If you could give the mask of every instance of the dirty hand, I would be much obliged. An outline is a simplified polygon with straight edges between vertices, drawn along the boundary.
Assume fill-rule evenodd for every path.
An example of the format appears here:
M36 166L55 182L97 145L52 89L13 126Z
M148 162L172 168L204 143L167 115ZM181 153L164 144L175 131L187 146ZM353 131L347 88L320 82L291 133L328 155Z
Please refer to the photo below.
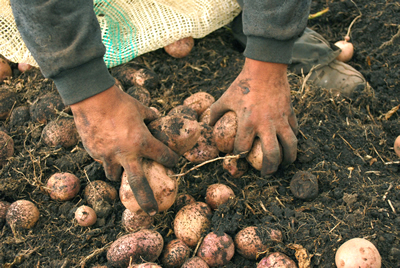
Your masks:
M153 120L157 117L154 111L146 107L129 95L125 93L115 86L113 86L105 91L70 106L73 113L76 125L84 146L87 151L93 158L102 162L107 178L111 180L119 180L123 169L127 174L129 183L137 201L141 208L150 215L155 215L158 211L158 207L152 191L142 169L142 158L148 158L168 167L174 166L178 160L178 156L164 144L152 136L143 120Z
M214 125L223 114L230 110L234 111L237 115L238 121L238 127L234 145L234 153L237 154L249 151L252 147L255 137L259 137L261 141L263 153L262 175L267 175L273 173L277 170L282 158L282 164L286 165L292 163L296 159L297 151L297 120L291 105L290 90L289 84L287 78L287 65L283 64L271 63L254 60L246 58L244 66L241 72L232 84L222 96L211 107L210 125Z

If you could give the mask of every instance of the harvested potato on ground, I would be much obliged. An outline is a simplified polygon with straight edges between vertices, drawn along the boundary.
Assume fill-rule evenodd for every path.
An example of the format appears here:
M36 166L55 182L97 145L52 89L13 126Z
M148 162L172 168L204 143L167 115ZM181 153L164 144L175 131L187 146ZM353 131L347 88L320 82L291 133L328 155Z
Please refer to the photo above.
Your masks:
M79 135L73 118L60 118L59 119L51 121L43 128L41 138L46 145L50 147L54 147L61 146L67 148L73 146L77 144L79 140Z
M88 204L92 206L96 203L104 200L110 203L113 203L116 199L117 201L118 194L117 190L110 184L105 181L101 180L96 180L88 183L84 190L84 196L87 201Z
M91 226L95 224L97 220L97 216L95 211L90 207L88 206L83 205L79 207L78 207L76 211L75 212L75 218L77 222L80 226L86 227Z
M1 83L6 79L11 77L12 75L12 70L10 65L6 59L2 58L0 58L0 83Z
M154 161L143 159L143 170L151 188L152 188L154 196L158 204L158 212L164 211L168 209L172 206L175 201L178 189L178 185L176 179L168 175L174 175L173 171ZM123 205L132 212L137 212L142 211L134 196L130 186L126 172L123 172L120 189L119 191L120 199Z
M24 123L29 121L30 120L29 107L27 106L18 106L20 107L16 107L11 113L10 118L10 126L13 127L18 126L22 126Z
M204 238L198 250L197 255L204 260L205 260L208 265L212 267L218 267L226 265L230 261L234 254L235 250L234 242L230 236L225 233L221 234L218 234L214 232L209 232Z
M197 202L184 206L176 215L174 221L174 232L177 238L181 240L190 247L196 246L202 235L207 232L211 224L210 219L212 215L212 210L206 203L202 202Z
M141 264L137 264L129 265L128 268L162 268L162 267L155 263L143 263Z
M282 242L282 235L281 231L267 227L262 228L254 226L249 226L239 231L236 235L234 240L236 249L237 252L244 257L251 260L255 260L258 258L258 254L265 252L268 248L273 246L273 242Z
M150 70L138 64L131 62L115 67L111 69L111 73L113 77L120 81L122 85L126 88L130 87L134 85L141 86L149 90L153 90L159 87L159 78L157 74Z
M137 232L125 235L119 238L113 242L107 252L107 259L110 265L114 267L127 267L131 261L132 264L140 263L144 260L151 262L155 261L160 255L162 251L164 244L164 240L160 233L154 230L146 229L142 229Z
M204 260L199 257L195 256L196 257L193 257L184 262L184 264L180 267L183 268L209 268L209 266Z
M167 115L172 115L179 114L185 116L187 116L192 119L197 121L198 120L198 116L196 111L190 107L188 106L182 105L178 105L170 110Z
M248 154L247 153L246 159L250 164L251 166L260 171L262 168L263 157L261 140L258 138L256 138L253 143L253 144L252 148ZM282 149L280 145L281 156L280 154L280 162L282 162Z
M194 41L193 37L186 37L172 43L164 47L165 52L167 53L171 56L175 58L181 58L185 57L190 54L190 53L194 46Z
M183 105L188 106L195 110L199 116L206 110L215 102L215 98L213 96L206 92L197 92L183 100Z
M212 127L205 123L199 123L201 128L200 136L197 141L194 147L182 155L188 160L193 163L197 164L218 157L219 151L214 140L212 133Z
M154 222L154 217L150 216L142 210L137 212L133 212L128 209L125 209L122 215L121 223L125 230L129 232L133 232L137 231L141 229L149 229L152 225Z
M153 121L148 125L148 129L154 137L161 141L178 154L181 155L194 147L200 137L202 129L199 123L195 120L185 117L180 114L174 114L161 117Z
M215 210L216 209L221 205L227 202L230 198L234 198L236 196L231 188L231 187L221 183L214 183L216 184L209 185L206 191L205 201L211 208Z
M12 138L8 134L3 131L0 131L0 168L7 163L7 159L12 156L13 156L14 152L14 142Z
M335 43L335 45L341 49L341 50L340 54L336 57L336 59L343 62L347 62L350 61L353 56L354 52L354 47L352 43L345 40L340 40Z
M217 148L222 152L227 153L231 153L234 148L234 144L237 131L237 117L235 112L229 111L222 116L215 124L213 130L213 134L216 144Z
M166 268L181 267L186 260L190 257L191 250L182 240L178 239L174 239L169 242L165 247L162 254L161 261L164 267Z
M133 85L126 90L127 95L128 94L140 102L144 105L148 107L150 105L151 99L150 92L145 88L141 86Z
M396 139L394 143L394 150L398 157L400 157L400 134Z
M31 229L35 225L39 218L40 213L37 207L33 202L26 200L17 200L10 205L7 211L6 216L6 221L13 231L21 229Z
M223 169L229 173L232 178L239 178L241 177L247 172L248 168L248 162L243 158L225 158L222 163ZM228 154L225 156L232 156L232 154Z
M7 211L10 206L10 203L6 201L0 201L0 227L2 227L6 219L6 217Z
M25 72L33 68L33 66L27 63L18 63L18 66L17 67L20 72Z
M47 124L47 122L56 117L58 111L62 111L66 108L59 94L54 92L50 92L38 98L31 104L30 109L30 114L33 122L38 122L43 124Z
M78 177L71 173L66 172L62 173L58 172L49 177L47 184L47 191L53 200L61 201L65 201L70 200L76 196L80 189L80 181Z
M205 122L203 123L209 124L210 120L210 112L211 114L210 110L211 112L210 108L207 108L199 117L198 121L201 122Z
M318 195L318 180L316 176L309 172L305 171L298 171L292 178L290 184L290 189L294 196L300 199L308 200L316 198Z
M10 114L10 113L17 101L17 94L12 91L7 89L7 88L4 88L0 89L0 119L2 120L7 118ZM1 59L0 57L0 61L1 63ZM0 79L1 81L1 77Z
M297 268L297 266L293 260L291 259L286 255L280 252L274 252L263 258L262 258L260 262L258 263L257 268Z
M178 211L183 207L189 204L194 203L196 202L195 198L192 196L188 194L179 194L176 199L175 206L175 210Z
M348 240L339 247L335 255L335 261L337 268L381 268L381 257L379 252L373 243L363 238L354 238L349 240Z

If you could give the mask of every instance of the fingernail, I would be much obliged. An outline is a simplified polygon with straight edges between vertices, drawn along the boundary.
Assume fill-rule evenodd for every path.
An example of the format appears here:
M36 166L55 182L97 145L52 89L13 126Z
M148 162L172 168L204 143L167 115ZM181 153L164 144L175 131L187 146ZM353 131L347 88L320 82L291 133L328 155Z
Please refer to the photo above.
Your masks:
M158 213L157 212L156 210L152 210L148 212L148 215L150 216L154 216Z

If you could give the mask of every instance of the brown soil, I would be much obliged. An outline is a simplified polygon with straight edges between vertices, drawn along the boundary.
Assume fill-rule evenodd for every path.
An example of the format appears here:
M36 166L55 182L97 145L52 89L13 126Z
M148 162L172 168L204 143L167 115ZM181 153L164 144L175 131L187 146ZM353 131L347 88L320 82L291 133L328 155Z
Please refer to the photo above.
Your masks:
M230 178L223 170L221 161L212 162L187 174L180 179L179 192L191 194L196 200L204 201L207 185L218 182L228 184L234 191L237 197L212 215L212 230L225 232L232 236L245 227L257 225L276 228L283 232L283 242L273 244L268 252L281 251L297 262L295 245L305 248L311 258L311 267L334 267L335 252L344 241L354 237L364 237L376 245L382 257L382 267L400 267L400 186L399 182L400 172L399 157L395 155L393 148L394 139L400 134L400 68L400 5L398 1L358 1L358 10L352 1L313 1L311 14L330 6L330 12L309 22L309 26L321 34L331 43L343 39L352 21L361 14L351 27L351 39L356 49L354 57L349 63L363 74L371 87L353 99L337 98L325 90L304 82L304 77L289 74L293 101L300 128L298 159L291 166L280 170L270 178L263 178L257 170L251 169L240 179ZM83 191L89 180L106 180L101 166L86 153L81 144L68 148L59 147L49 148L40 140L44 124L33 122L27 115L27 109L20 109L22 119L2 120L1 128L14 138L15 154L0 171L0 200L11 202L21 199L32 200L40 209L40 219L33 229L14 234L6 223L0 230L0 263L5 267L92 267L96 264L107 264L106 251L110 244L126 232L121 225L121 218L124 208L120 201L113 203L112 208L91 228L79 227L73 219L74 209L85 202ZM161 49L137 58L133 61L151 69L160 76L161 86L151 92L151 104L164 113L182 103L183 99L198 91L206 91L219 98L240 71L244 58L227 28L223 28L197 41L190 55L182 59L172 58ZM15 93L16 102L13 108L30 105L40 96L55 91L52 81L44 78L37 68L22 74L14 66L14 76L1 86ZM82 189L77 197L68 202L58 202L50 199L44 189L47 180L54 172L72 172L81 179ZM291 179L297 171L309 171L318 179L318 196L306 201L294 197L290 189ZM178 208L174 207L155 217L154 227L163 235L166 243L173 239L172 222ZM226 267L256 267L256 263L236 254ZM180 173L194 166L182 158L174 172ZM55 115L68 116L68 109ZM118 189L119 183L108 181Z

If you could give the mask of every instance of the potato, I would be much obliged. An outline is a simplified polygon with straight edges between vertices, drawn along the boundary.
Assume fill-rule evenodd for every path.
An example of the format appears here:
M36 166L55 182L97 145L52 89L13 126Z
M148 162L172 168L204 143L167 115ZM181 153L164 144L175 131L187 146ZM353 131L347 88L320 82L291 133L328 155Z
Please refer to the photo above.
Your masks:
M162 267L155 263L141 263L143 264L139 264L129 265L128 268L162 268Z
M171 115L180 114L186 116L187 116L192 119L197 121L198 120L198 116L196 111L190 107L183 105L178 105L170 110L167 115Z
M40 213L37 207L33 202L27 200L18 200L12 203L9 207L6 214L6 221L13 231L21 229L31 229L35 225L39 218Z
M350 61L353 56L354 52L354 47L352 43L345 40L341 40L336 42L335 45L341 49L341 50L340 54L336 57L336 59L343 62L347 62Z
M75 212L75 218L77 222L80 226L86 227L91 226L95 224L97 220L97 216L95 211L90 207L88 206L83 205L79 207L78 207L76 211Z
M199 248L197 254L199 257L206 261L207 264L211 267L221 266L226 265L230 261L234 254L235 250L234 242L230 236L225 233L221 234L218 234L214 232L210 232L210 233L206 235Z
M0 228L2 227L6 219L6 217L7 211L10 206L10 203L6 201L0 201Z
M202 259L200 257L194 256L196 257L193 257L184 262L184 264L180 267L183 268L209 268L208 264Z
M246 159L250 164L251 166L260 171L262 169L262 165L263 157L261 140L258 138L256 138L253 143L253 144L252 148L248 154L247 153ZM280 162L282 162L282 147L280 146L281 155L280 156Z
M206 191L205 201L211 208L215 210L216 209L221 205L225 203L230 199L235 197L235 195L232 189L228 186L224 184L220 183L214 183L216 184L209 185Z
M75 125L74 119L70 118L59 118L59 119L51 121L44 127L42 131L41 138L46 145L50 147L54 147L61 146L67 148L73 146L77 144L79 140L79 135L77 129Z
M183 101L183 105L188 106L195 110L199 116L206 110L215 102L215 98L213 96L206 92L197 92L188 97Z
M177 238L181 240L190 247L195 247L202 236L207 232L211 224L210 219L212 215L212 210L206 203L202 202L197 202L184 206L176 215L174 221L174 232Z
M0 131L0 168L7 163L7 159L12 156L13 156L14 152L14 142L12 138L8 134L3 131Z
M194 41L193 37L186 37L172 43L164 47L165 52L169 54L171 56L175 58L181 58L185 57L190 54L191 51L194 46Z
M150 105L151 99L150 92L145 88L141 86L133 85L126 90L126 94L127 93L134 98L140 102L144 105L148 107Z
M0 88L0 119L2 120L7 119L7 118L10 114L11 111L15 105L17 101L17 96L15 92L6 88L2 88L1 90ZM1 76L1 57L0 59L0 76ZM2 77L0 77L0 81L2 81L1 78Z
M239 231L236 235L234 240L236 249L237 252L244 257L251 260L255 260L258 258L258 254L265 251L274 244L273 242L282 242L282 233L278 230L267 227L262 228L254 226L249 226Z
M38 122L43 124L47 124L47 122L56 117L58 111L62 111L66 108L59 94L55 92L51 92L37 98L30 106L30 114L33 122Z
M95 180L88 183L84 190L84 196L87 201L88 204L92 206L97 203L103 201L103 200L107 202L112 203L116 200L117 200L118 194L117 190L110 184L105 181L101 180Z
M223 169L233 178L239 178L241 177L247 172L248 168L248 162L243 158L237 158L239 159L233 158L225 158L222 163ZM225 156L230 156L233 154L228 154Z
M260 262L258 263L257 268L297 268L297 266L293 260L291 259L286 255L280 252L274 252L263 258L262 258Z
M190 257L191 250L182 240L178 239L174 239L169 242L165 247L162 254L161 261L164 267L166 268L181 267L186 260Z
M373 243L367 240L362 238L354 238L347 241L340 246L337 251L335 255L335 261L337 268L381 268L381 257L379 252Z
M152 225L154 222L154 217L150 216L142 210L137 212L132 212L128 209L125 209L122 215L122 217L121 222L126 231L131 232L135 232L141 229L149 229Z
M305 200L310 200L316 198L318 195L318 180L316 176L309 172L305 171L298 171L292 178L290 184L290 189L294 196L297 198Z
M200 136L195 145L192 149L182 155L189 161L196 164L215 158L219 155L219 151L215 143L212 133L212 128L208 124L204 123L199 123L201 128Z
M186 152L193 148L196 144L201 134L201 126L197 121L192 119L188 117L185 117L180 114L174 114L161 117L151 122L148 126L148 128L154 137L161 141L178 154L181 155Z
M27 123L30 119L29 108L28 106L20 106L13 109L10 116L10 126L13 127L18 126L22 126L26 121Z
M194 197L188 194L179 194L176 199L175 206L176 211L178 211L183 207L186 205L193 203L197 202L196 201Z
M125 64L117 66L111 69L111 73L114 78L120 81L122 85L126 88L130 87L135 85L143 87L148 90L155 90L159 85L159 78L157 74L150 70L140 65L133 62L130 62Z
M125 235L119 238L113 242L107 252L107 259L110 265L114 267L127 267L130 262L134 264L140 263L144 260L151 262L155 261L160 255L162 251L164 244L164 240L160 233L154 230L146 229L142 229L137 232Z
M47 191L53 200L61 201L65 201L70 200L76 196L80 189L80 181L78 177L71 173L66 172L62 173L58 172L50 176L47 182Z
M396 139L394 143L394 150L398 157L400 157L400 134Z
M175 201L178 189L178 185L176 179L168 176L173 174L173 171L154 161L143 159L143 170L151 188L152 188L154 196L158 204L158 212L164 211L168 209L172 206ZM127 177L126 172L123 172L121 184L119 192L121 203L128 209L132 212L137 212L142 211L134 196L132 191Z
M18 63L17 67L20 72L25 72L33 68L33 66L27 63Z
M211 123L210 122L210 114L211 114L210 110L211 112L210 108L207 108L199 117L199 122L203 122L207 124Z
M229 111L222 116L215 124L213 130L213 134L218 150L225 153L231 153L234 148L234 144L237 131L237 117L235 112Z
M7 60L3 58L0 58L0 83L1 83L6 79L12 76L12 70Z

